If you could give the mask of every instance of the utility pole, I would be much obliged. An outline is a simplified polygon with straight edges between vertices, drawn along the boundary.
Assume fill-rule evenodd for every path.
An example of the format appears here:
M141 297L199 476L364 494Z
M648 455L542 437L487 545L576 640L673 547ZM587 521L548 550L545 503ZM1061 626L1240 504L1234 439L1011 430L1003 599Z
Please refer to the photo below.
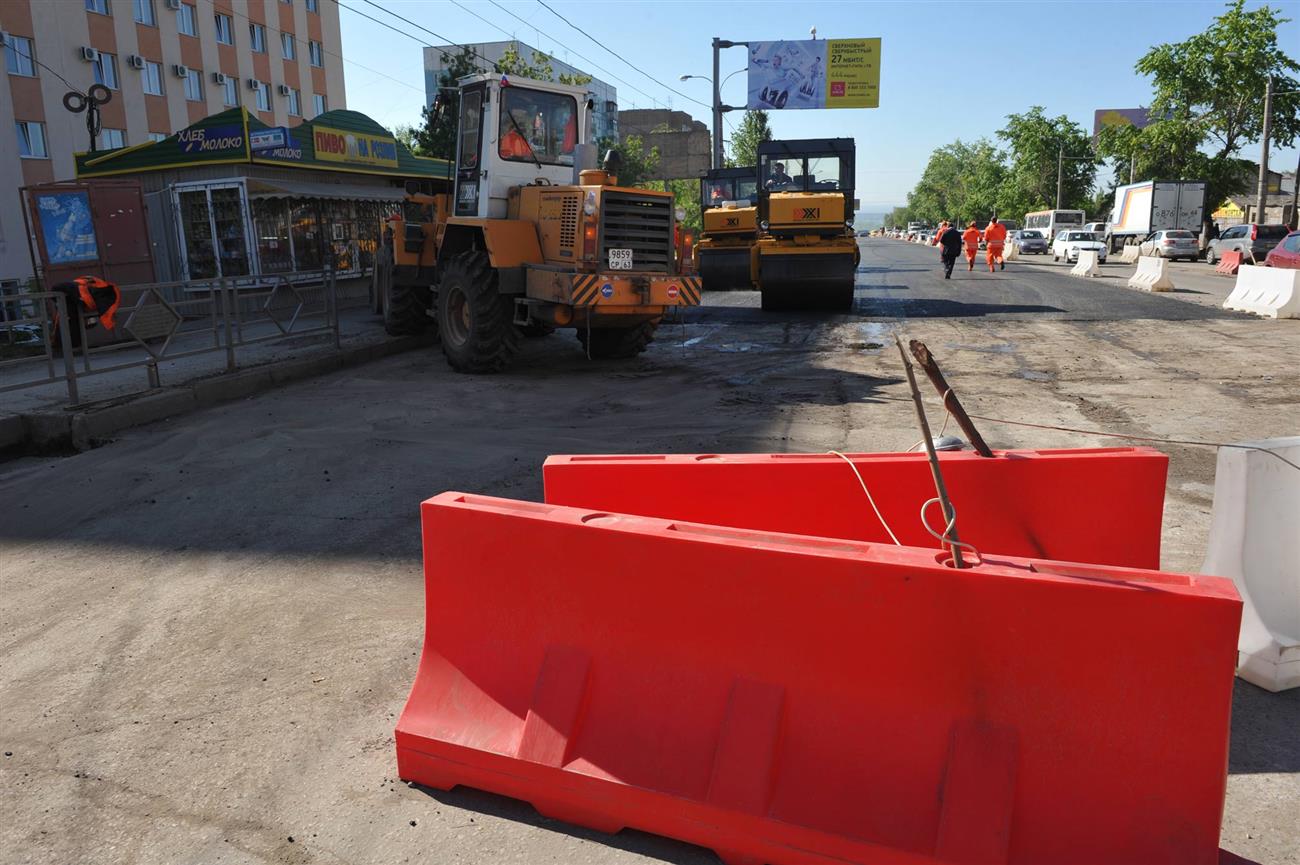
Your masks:
M1058 151L1058 163L1057 186L1055 209L1062 209L1063 193L1063 176L1064 146L1061 142Z
M1273 80L1271 74L1266 85L1264 104L1264 112L1258 182L1256 212L1254 221L1261 224L1266 221L1265 212L1267 192L1267 184L1269 149L1269 140L1271 132L1271 106L1273 94Z
M722 150L723 146L722 109L720 86L720 51L723 46L723 41L715 36L712 41L713 55L712 82L713 87L712 122L713 141L712 152L712 168L717 169L723 168L723 159Z

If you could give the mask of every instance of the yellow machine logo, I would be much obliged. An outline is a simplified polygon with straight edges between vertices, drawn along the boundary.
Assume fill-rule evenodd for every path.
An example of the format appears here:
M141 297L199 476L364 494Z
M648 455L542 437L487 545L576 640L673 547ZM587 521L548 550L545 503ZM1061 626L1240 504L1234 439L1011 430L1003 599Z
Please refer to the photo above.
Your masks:
M820 219L820 207L803 207L801 208L796 208L795 217L796 221L815 220Z

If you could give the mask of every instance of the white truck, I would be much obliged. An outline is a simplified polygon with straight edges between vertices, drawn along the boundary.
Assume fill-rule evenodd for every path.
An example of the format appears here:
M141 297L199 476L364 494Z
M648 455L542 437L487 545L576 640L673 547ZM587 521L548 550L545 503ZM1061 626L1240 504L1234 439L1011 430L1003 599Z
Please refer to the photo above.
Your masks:
M1128 243L1139 243L1156 230L1184 229L1196 234L1201 233L1204 214L1206 183L1201 181L1158 181L1152 180L1117 187L1107 238L1112 252L1117 251Z

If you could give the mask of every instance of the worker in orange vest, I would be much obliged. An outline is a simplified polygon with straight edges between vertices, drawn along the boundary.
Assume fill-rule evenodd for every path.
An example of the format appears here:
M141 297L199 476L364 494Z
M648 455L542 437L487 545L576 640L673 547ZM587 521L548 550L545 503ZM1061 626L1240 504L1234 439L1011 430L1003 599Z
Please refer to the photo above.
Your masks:
M69 335L72 346L77 349L81 344L81 328L76 323L79 317L87 330L100 325L112 333L116 325L115 317L121 302L121 291L116 284L94 276L82 276L70 281L57 284L51 287L51 291L63 294L66 300L65 307L69 315ZM53 301L49 301L50 313L53 322L52 339L56 352L61 345L59 330L62 324Z
M965 253L968 263L968 271L973 271L974 262L977 255L980 238L980 233L975 220L971 220L968 227L962 236L965 247Z
M998 222L997 217L993 216L983 232L987 250L986 259L990 272L994 272L994 264L996 259L1001 269L1005 270L1005 263L1003 259L1003 250L1007 236L1007 230L1005 226Z
M931 245L939 245L940 238L946 230L950 227L950 223L946 220L940 221L940 223L931 240Z

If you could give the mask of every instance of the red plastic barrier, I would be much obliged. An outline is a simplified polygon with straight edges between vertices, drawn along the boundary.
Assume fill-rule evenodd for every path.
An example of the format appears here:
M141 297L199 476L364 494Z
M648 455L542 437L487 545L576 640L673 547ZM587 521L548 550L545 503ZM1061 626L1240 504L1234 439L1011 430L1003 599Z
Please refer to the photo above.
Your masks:
M1222 257L1215 269L1216 273L1235 276L1243 262L1243 255L1241 251L1237 250L1222 252Z
M446 492L422 505L426 583L426 637L417 678L396 730L399 777L438 788L467 785L527 800L545 815L610 832L629 826L714 848L727 863L919 865L923 863L1124 863L1206 865L1217 861L1240 602L1229 579L1005 559L960 571L941 565L932 550L754 532Z
M1132 567L1158 568L1167 456L1146 447L1078 450L1000 451L988 459L971 452L940 452L945 481L957 511L960 537L983 552ZM544 465L545 495L549 503L769 531L891 543L851 468L835 455L758 454L738 455L551 456ZM921 505L936 494L925 453L850 454L889 526L903 545L937 548L938 542L924 530L918 516ZM941 513L936 506L927 514L935 531L942 531Z

